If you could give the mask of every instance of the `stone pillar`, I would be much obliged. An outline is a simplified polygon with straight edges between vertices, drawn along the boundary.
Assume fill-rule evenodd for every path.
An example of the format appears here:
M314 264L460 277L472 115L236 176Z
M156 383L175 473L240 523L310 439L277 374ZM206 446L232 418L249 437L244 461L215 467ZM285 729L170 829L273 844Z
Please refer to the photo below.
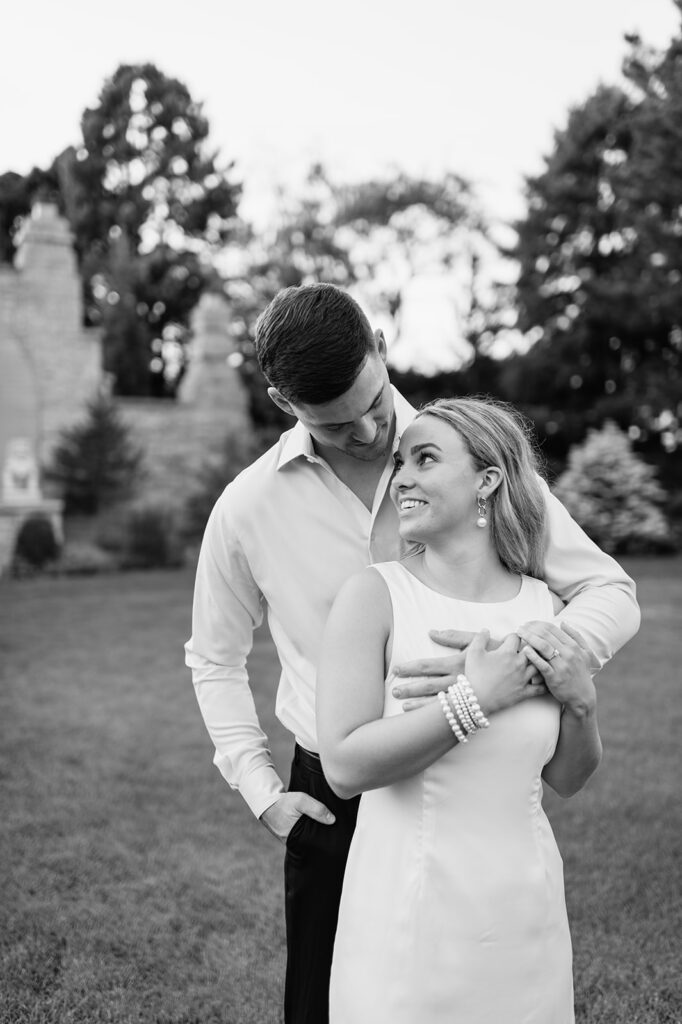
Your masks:
M193 311L191 323L192 337L189 366L179 388L178 400L183 404L208 406L218 414L222 413L237 426L242 428L249 425L248 398L237 368L239 356L230 332L230 310L225 297L217 293L205 293Z
M70 229L65 219L59 215L56 204L36 203L21 232L15 263L17 270L13 322L14 334L26 353L33 373L38 403L39 454L44 458L48 455L59 430L82 417L84 402L95 393L101 378L101 349L99 332L82 328L82 293Z

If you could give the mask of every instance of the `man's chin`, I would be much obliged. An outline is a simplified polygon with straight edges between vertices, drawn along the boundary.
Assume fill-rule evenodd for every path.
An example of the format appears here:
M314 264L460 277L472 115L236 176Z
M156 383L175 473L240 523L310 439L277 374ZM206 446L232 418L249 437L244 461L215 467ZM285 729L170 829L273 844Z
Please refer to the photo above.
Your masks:
M384 444L376 448L372 446L367 448L356 448L346 451L349 456L357 460L367 462L374 462L380 460L385 460L388 450L388 446Z

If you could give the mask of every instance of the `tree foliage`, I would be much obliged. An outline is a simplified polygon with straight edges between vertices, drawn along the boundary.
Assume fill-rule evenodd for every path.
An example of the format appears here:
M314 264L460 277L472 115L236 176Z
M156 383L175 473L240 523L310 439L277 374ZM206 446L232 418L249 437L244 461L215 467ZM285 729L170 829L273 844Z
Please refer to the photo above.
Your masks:
M80 423L62 430L46 474L61 485L67 512L96 513L106 501L128 497L133 491L141 476L143 465L143 452L133 441L129 428L108 395L99 394L87 403L86 414Z
M208 142L209 126L201 105L193 100L185 85L149 64L121 65L104 84L97 105L83 113L81 146L64 149L48 170L35 169L25 177L9 171L0 177L0 261L12 262L16 229L36 198L56 200L72 226L83 281L86 324L102 324L106 366L114 377L114 391L123 394L174 394L184 364L183 349L189 315L206 284L215 280L211 258L234 229L240 186L232 180L232 164L222 168Z
M590 430L584 444L571 448L567 468L557 481L554 491L576 520L602 549L615 553L666 550L671 547L671 532L661 508L666 494L656 480L654 469L634 453L628 437L610 420L599 430Z
M490 242L469 183L451 173L436 181L401 174L347 185L336 184L321 165L312 167L301 193L281 195L278 216L269 229L259 234L245 228L241 238L232 238L232 260L224 285L234 313L233 329L244 356L243 372L250 388L256 422L269 424L279 417L265 396L265 389L254 363L252 332L256 317L281 288L320 281L328 281L353 292L377 326L389 326L395 348L400 342L406 293L418 274L437 274L457 310L452 319L452 348L474 352L479 342L492 339L493 303L484 311L478 290L479 250Z
M512 360L506 370L507 394L534 410L534 416L564 446L584 435L585 429L611 418L625 427L636 426L642 442L671 450L681 441L679 400L682 393L682 79L682 38L674 39L665 53L654 53L635 37L629 38L630 53L624 65L625 88L601 86L587 101L570 112L566 126L558 132L544 171L527 182L528 215L517 224L518 242L514 254L521 266L517 292L520 329L535 343L525 358Z
M228 173L217 171L215 154L208 148L209 125L200 105L194 101L183 83L162 73L153 64L121 65L103 87L96 107L85 110L82 120L83 145L77 152L72 176L79 191L75 219L77 244L83 253L99 243L106 244L112 229L124 229L137 249L148 252L162 244L181 250L191 248L194 241L219 243L227 237L231 218L235 215L239 188L229 181Z
M89 320L104 324L105 362L114 374L116 392L126 394L173 391L183 362L178 352L190 312L212 274L209 257L227 239L235 217L240 188L230 180L230 168L220 170L208 143L209 126L200 104L196 103L183 83L162 73L153 64L123 65L105 82L96 107L85 111L82 121L83 146L61 160L64 190L83 270ZM122 273L120 251L126 251L133 265L130 274Z

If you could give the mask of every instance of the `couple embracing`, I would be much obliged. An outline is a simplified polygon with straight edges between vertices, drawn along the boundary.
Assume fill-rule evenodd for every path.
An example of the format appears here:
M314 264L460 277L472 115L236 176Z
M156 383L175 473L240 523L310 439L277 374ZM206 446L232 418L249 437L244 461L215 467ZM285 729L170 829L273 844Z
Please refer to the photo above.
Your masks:
M192 635L185 648L202 714L216 748L215 765L270 832L285 843L286 1024L452 1024L569 1024L573 1019L571 951L559 851L542 808L542 779L565 797L581 789L601 758L593 675L636 631L639 619L632 580L585 536L537 474L533 446L523 422L507 407L480 399L439 400L416 413L387 380L385 342L349 295L330 285L313 285L281 291L258 320L255 349L273 401L298 421L277 443L227 487L209 518L197 569ZM251 694L245 663L265 608L281 665L275 713L296 739L289 787L277 776Z

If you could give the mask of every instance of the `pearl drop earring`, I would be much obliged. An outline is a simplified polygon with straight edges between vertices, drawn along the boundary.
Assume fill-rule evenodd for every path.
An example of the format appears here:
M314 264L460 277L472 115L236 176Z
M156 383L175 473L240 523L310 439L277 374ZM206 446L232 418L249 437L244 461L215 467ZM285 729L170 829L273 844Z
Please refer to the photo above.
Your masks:
M478 513L478 517L476 521L476 526L483 529L488 525L487 512L486 498L479 495L477 499Z

